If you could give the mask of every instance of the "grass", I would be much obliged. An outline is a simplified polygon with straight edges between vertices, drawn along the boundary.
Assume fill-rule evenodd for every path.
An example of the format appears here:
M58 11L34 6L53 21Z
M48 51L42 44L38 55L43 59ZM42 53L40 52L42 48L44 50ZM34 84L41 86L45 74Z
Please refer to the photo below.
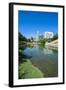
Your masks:
M19 79L23 79L32 78L42 78L43 76L43 74L39 69L32 65L33 64L29 61L31 60L27 60L27 61L22 63L22 64L19 65Z

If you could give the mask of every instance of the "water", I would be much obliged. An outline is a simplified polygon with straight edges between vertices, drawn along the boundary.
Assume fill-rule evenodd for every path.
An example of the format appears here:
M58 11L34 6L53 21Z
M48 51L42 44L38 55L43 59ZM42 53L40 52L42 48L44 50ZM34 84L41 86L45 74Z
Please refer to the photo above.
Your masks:
M58 52L59 51L50 49L37 45L35 45L31 47L27 46L24 50L23 53L28 56L31 57L30 59L33 65L40 69L43 73L44 77L57 77L58 75Z

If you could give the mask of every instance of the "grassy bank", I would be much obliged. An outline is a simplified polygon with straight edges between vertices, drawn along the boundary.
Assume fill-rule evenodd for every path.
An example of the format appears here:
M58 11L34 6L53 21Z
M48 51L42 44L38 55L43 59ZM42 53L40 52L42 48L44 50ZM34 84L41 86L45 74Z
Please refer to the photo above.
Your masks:
M27 61L22 63L22 64L19 65L19 79L23 79L32 78L42 78L43 76L43 74L39 69L32 65L33 64L29 61L31 60L27 60Z

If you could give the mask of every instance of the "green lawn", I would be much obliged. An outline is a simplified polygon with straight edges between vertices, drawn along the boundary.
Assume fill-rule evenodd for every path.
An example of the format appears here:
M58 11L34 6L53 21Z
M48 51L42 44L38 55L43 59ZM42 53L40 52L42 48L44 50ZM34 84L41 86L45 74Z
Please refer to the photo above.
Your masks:
M43 76L43 74L37 67L33 66L31 62L29 61L31 60L27 60L27 61L22 63L22 64L19 65L19 79L23 79L32 78L42 78Z

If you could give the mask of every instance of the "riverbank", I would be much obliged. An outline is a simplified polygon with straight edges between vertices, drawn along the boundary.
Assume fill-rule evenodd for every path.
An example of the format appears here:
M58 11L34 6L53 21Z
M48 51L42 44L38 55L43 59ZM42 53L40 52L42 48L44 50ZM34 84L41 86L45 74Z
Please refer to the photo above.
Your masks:
M45 44L46 49L47 48L54 49L58 49L58 40L55 40L49 43L50 42L47 42Z
M27 59L25 63L24 61L23 63L19 65L19 79L25 79L28 78L26 79L31 78L42 78L44 76L42 72L36 67L33 65L32 65L31 61Z

